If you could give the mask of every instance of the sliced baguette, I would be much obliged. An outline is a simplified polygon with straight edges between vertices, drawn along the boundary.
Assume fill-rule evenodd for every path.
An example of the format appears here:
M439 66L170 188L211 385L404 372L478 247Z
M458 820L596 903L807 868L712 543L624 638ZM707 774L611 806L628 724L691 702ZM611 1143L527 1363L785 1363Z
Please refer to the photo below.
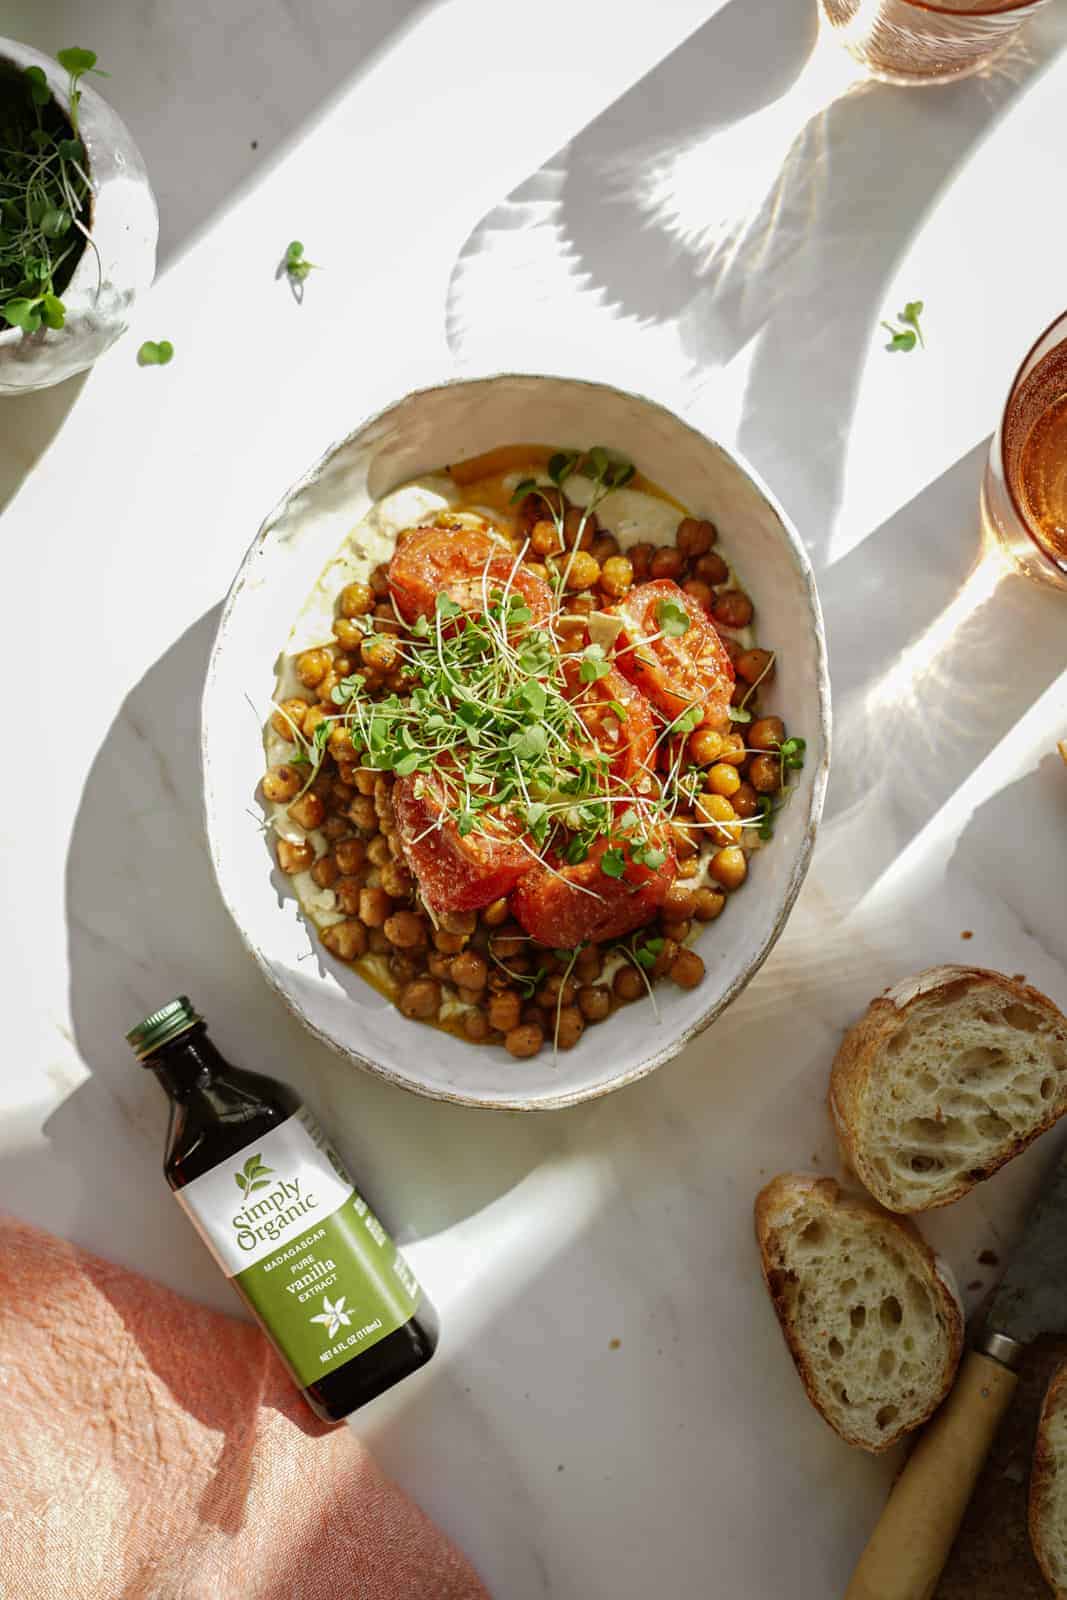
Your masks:
M833 1065L828 1103L847 1163L878 1202L894 1212L916 1212L953 1202L1020 1152L1067 1111L1067 1020L1047 997L1029 985L986 969L943 965L888 989L845 1035Z
M883 1452L930 1416L950 1389L962 1350L964 1319L952 1275L910 1225L874 1207L866 1197L845 1197L835 1180L784 1173L771 1181L756 1198L755 1221L763 1274L789 1350L812 1403L845 1441L872 1452Z
M1067 1600L1067 1362L1054 1373L1047 1390L1039 1420L1030 1480L1029 1509L1029 1529L1032 1548L1043 1573L1058 1600Z

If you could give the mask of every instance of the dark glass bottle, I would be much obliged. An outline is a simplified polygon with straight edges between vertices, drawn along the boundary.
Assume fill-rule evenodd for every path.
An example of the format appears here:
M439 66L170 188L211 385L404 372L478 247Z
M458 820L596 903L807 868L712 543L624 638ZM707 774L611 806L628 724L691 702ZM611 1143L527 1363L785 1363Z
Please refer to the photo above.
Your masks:
M282 1357L312 1409L324 1421L338 1421L428 1362L437 1342L437 1319L407 1266L294 1091L278 1080L230 1065L208 1039L205 1026L184 996L147 1018L126 1036L142 1063L153 1069L171 1104L163 1174L185 1210Z

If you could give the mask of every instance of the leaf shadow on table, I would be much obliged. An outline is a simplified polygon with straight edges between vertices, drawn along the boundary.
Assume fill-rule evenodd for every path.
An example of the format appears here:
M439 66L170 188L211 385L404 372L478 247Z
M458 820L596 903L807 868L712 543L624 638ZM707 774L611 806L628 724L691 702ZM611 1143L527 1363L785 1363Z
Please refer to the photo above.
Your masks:
M147 1270L180 1257L184 1271L168 1273L168 1281L211 1283L216 1273L200 1249L167 1193L160 1171L166 1124L165 1102L151 1074L138 1068L123 1039L131 1024L177 992L188 992L209 1021L214 1041L233 1062L285 1078L303 1088L395 1233L405 1242L441 1231L498 1199L559 1148L563 1130L552 1118L506 1118L431 1102L396 1089L345 1062L311 1038L266 986L221 903L205 844L199 757L199 696L221 608L214 608L177 640L147 672L124 701L90 769L73 829L66 874L66 909L73 1044L92 1075L49 1117L44 1129L53 1159L74 1169L84 1181L81 1211L116 1218L116 1257ZM97 1128L113 1147L116 1112L129 1131L129 1155L120 1171L100 1163ZM38 1189L47 1185L47 1165L35 1153Z
M111 76L94 83L126 121L146 161L160 209L160 263L163 268L242 190L285 152L420 14L432 8L433 0L305 0L256 5L199 7L194 20L185 6L170 4L96 6L89 20L83 0L13 0L5 7L4 32L50 54L77 41L92 47ZM280 249L290 235L282 218Z
M983 441L823 574L819 583L828 635L835 704L834 761L821 838L820 868L827 868L835 848L847 857L863 838L866 884L891 865L1064 669L1063 597L1015 572L981 528L978 495L989 442ZM875 809L879 825L868 826Z
M696 394L709 373L754 345L738 436L742 449L777 488L816 556L823 552L841 494L844 453L862 364L898 262L926 214L1012 102L1062 48L1065 28L1052 18L1041 18L988 75L937 88L913 91L855 79L857 71L832 36L815 34L816 8L805 0L734 0L480 220L454 264L446 311L447 334L456 356L477 360L519 326L546 362L587 326L605 349L627 347L653 367L674 364L679 388Z
M0 516L15 497L25 481L52 444L78 400L88 377L86 372L49 388L20 394L0 395Z

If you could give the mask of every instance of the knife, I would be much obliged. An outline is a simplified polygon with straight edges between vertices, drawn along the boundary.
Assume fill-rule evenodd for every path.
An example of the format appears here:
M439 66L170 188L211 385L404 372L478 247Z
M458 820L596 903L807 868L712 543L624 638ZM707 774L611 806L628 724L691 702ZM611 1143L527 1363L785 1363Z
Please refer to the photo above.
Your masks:
M998 1426L1009 1405L1017 1383L1017 1368L1027 1346L1041 1333L1067 1328L1067 1153L1058 1162L1027 1223L1023 1236L993 1297L980 1330L962 1364L954 1388L921 1437L898 1478L846 1591L845 1600L929 1600L935 1589Z

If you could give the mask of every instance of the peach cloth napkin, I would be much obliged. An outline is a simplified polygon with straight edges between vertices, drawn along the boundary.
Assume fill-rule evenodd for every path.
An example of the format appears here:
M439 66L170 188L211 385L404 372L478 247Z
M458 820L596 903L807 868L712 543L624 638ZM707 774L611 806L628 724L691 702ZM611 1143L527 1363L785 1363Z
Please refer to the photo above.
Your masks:
M326 1428L314 1418L261 1333L20 1222L0 1218L0 1594L10 1600L446 1600L489 1600L485 1590L463 1557L399 1488L386 1479L348 1427Z

